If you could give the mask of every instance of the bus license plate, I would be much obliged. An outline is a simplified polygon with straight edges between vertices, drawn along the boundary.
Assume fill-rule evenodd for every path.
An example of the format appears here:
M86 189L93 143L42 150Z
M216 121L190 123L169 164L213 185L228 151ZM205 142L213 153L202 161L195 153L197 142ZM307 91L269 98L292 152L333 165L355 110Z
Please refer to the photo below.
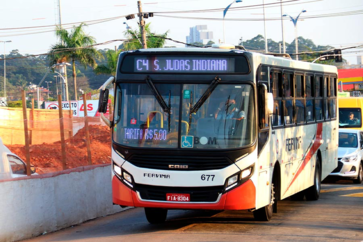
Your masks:
M171 193L167 193L166 196L167 201L184 202L190 202L190 194L179 194Z

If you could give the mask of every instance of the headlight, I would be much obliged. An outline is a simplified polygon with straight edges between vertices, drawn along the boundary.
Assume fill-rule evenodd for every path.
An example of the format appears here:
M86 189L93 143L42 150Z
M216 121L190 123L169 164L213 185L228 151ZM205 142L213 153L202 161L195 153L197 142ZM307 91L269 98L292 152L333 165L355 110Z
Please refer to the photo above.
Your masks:
M113 163L113 169L117 177L123 182L130 187L133 188L133 178L130 174L115 163Z
M252 171L252 167L250 167L246 169L241 172L241 179L243 179L249 176L250 176L250 175Z
M354 162L358 160L358 156L357 154L353 154L355 155L347 156L342 158L341 161L346 162Z
M248 180L251 176L253 172L253 166L251 166L233 175L228 178L227 179L225 186L225 191L226 191L238 185L239 184L241 184Z
M125 171L123 171L123 178L128 182L131 184L133 183L132 178L132 176Z
M114 172L120 176L121 176L121 168L118 166L114 164L113 166Z
M234 184L238 181L238 175L237 174L233 176L229 178L228 177L227 184L227 188Z

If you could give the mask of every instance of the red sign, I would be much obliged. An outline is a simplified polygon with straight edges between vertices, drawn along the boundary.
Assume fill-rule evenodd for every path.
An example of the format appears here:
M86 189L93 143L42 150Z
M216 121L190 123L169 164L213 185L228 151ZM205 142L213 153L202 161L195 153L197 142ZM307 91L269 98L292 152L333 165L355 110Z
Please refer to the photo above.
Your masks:
M130 122L130 124L134 124L133 125L137 123L137 120L134 118L132 118Z
M181 194L171 193L167 193L166 195L166 199L167 201L184 202L190 202L190 194Z

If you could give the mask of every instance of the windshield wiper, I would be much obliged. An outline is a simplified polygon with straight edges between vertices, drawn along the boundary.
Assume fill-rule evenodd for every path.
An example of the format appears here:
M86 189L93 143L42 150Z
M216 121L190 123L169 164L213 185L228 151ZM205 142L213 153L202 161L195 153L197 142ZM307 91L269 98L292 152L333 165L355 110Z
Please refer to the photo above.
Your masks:
M193 95L191 91L189 110L189 118L187 134L188 134L190 129L192 117L192 114L197 112L199 109L209 97L212 93L221 80L221 79L216 76L214 80L212 82L207 89L199 99L193 107L192 108L193 99Z
M150 77L149 76L146 78L146 82L149 86L153 93L153 94L161 107L165 113L168 113L168 129L170 133L170 120L171 106L170 101L171 103L171 93L169 90L169 106L167 105L162 96L154 85Z
M216 76L215 78L204 93L203 94L196 103L190 110L191 113L196 113L199 109L209 97L212 93L221 80L221 79Z

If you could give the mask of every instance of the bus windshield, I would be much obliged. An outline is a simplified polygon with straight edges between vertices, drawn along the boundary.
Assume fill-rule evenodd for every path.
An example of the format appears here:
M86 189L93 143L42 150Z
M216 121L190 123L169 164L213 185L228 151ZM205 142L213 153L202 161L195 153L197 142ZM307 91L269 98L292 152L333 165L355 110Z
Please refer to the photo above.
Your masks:
M232 85L228 84L219 84L195 113L191 113L192 109L210 85L206 84L153 84L158 92L170 109L170 113L164 111L150 87L145 83L123 83L117 85L115 108L115 113L114 141L120 144L131 147L205 149L226 149L237 148L252 144L256 135L256 124L253 89L251 85L247 84Z

